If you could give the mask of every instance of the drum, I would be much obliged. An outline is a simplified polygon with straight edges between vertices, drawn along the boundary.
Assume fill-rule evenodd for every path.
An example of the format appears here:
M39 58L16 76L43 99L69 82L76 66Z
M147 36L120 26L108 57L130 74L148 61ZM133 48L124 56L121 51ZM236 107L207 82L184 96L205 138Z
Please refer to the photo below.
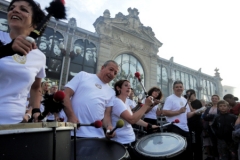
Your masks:
M186 149L187 145L186 139L177 134L173 133L155 133L146 136L138 140L135 145L135 150L141 155L149 159L167 159L175 156L181 153Z
M76 160L121 160L128 159L129 157L129 155L125 147L121 144L117 142L105 139L95 138L81 138L76 140ZM73 139L72 141L72 149L71 160L74 160L74 154Z
M58 122L42 122L40 123L23 123L11 125L0 125L0 159L3 160L54 160L52 159L61 160L69 160L71 156L71 138L70 131L74 129L74 125L70 123Z

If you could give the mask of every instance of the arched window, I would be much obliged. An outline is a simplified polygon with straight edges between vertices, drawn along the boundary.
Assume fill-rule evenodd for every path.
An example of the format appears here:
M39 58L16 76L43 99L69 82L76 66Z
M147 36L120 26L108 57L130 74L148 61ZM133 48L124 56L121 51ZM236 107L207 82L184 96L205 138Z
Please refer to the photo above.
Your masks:
M123 79L127 79L130 81L131 85L131 86L134 90L136 96L143 93L144 92L141 86L141 85L135 77L135 73L138 72L141 74L142 83L144 86L144 72L143 68L141 64L135 57L130 54L121 54L115 58L115 60L118 64L120 68L120 71L114 80L110 82L110 84L113 88L114 86L114 84L119 80Z
M201 90L202 98L205 99L207 101L211 101L211 96L217 93L216 91L216 87L214 83L208 80L204 79L203 79L200 81L202 85L202 92Z
M196 95L198 98L197 87L197 81L195 77L194 76L187 73L176 70L172 73L174 73L176 78L175 80L180 80L182 81L184 86L184 90L183 94L185 94L186 90L190 89L194 89L196 91Z
M161 90L164 96L165 99L167 96L169 96L169 92L168 81L168 73L166 67L165 67L161 65L157 67L157 83Z
M70 52L70 56L71 60L69 72L68 79L69 80L74 76L81 71L84 71L90 73L95 73L96 71L97 54L97 50L95 45L91 42L90 42L87 40L79 39L75 41L72 47L72 51Z

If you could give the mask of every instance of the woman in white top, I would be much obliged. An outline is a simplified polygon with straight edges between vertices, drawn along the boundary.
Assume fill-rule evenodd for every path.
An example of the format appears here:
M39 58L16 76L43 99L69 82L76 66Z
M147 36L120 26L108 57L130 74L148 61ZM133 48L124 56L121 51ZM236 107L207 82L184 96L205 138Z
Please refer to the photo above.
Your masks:
M37 118L40 114L40 110L39 110L41 98L39 95L39 92L41 84L41 79L45 77L45 68L46 58L44 54L39 50L38 50L35 42L29 40L30 37L26 37L38 26L45 17L45 15L38 4L31 0L12 0L9 5L7 11L7 16L10 32L8 33L0 31L0 90L1 88L0 97L0 124L16 124L22 122L24 118L25 123L30 117L31 119L31 114L25 114L26 110L26 106L27 96L30 91L30 104L33 108L32 112L35 121L37 121Z
M128 150L130 155L133 160L135 156L134 151L129 145L134 142L135 142L135 134L134 132L131 124L135 124L135 123L144 127L146 127L149 129L156 128L159 126L149 124L140 119L147 110L153 103L152 101L152 97L148 97L145 101L145 103L139 110L134 113L133 114L129 105L128 105L126 100L131 90L130 82L127 80L119 80L119 81L115 83L114 89L116 93L116 97L113 99L112 104L112 122L113 126L116 126L116 124L119 119L123 119L124 123L124 125L122 128L118 128L115 132L116 133L112 140L116 141L128 147Z
M154 103L146 112L144 117L144 121L152 124L157 125L157 116L160 116L162 113L163 112L159 109L158 104L159 104L161 99L163 95L159 87L152 87L148 92L147 94L150 96L152 96L154 99ZM156 130L147 130L145 129L149 135L150 134L156 132ZM143 105L145 102L145 98L143 101Z

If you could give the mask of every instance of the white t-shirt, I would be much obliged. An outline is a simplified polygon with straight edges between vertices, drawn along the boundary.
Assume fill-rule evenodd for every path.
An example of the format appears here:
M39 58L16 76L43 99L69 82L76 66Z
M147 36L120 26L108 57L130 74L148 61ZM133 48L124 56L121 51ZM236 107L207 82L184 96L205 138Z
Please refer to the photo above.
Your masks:
M163 110L167 110L176 111L183 107L184 107L187 102L187 101L183 96L179 97L174 94L173 94L168 97L167 97L163 107ZM186 112L184 113L178 114L180 115L170 117L166 116L166 120L169 122L173 122L175 119L179 119L180 122L178 123L174 123L174 125L178 126L180 128L185 131L189 131L189 129L187 123L187 113L190 112L190 107L189 109L188 103L186 107Z
M25 113L26 109L26 103L28 94L30 91L31 86L35 80L35 78L45 78L45 68L46 58L44 54L38 49L34 49L27 54L27 59L25 64L21 64L15 61L12 56L7 56L0 59L0 91L1 89L0 96L0 124L16 124L21 122ZM11 43L11 39L8 33L2 32L0 30L0 40L5 44Z
M158 105L155 105L149 112L145 114L144 118L155 119L157 119L157 115L156 114L158 107ZM143 98L142 103L145 104L145 99L144 100Z
M126 101L128 105L129 105L131 109L135 108L137 104L136 103L135 101L128 98L127 97Z
M81 124L89 124L94 122L97 120L101 120L104 118L104 114L106 107L111 107L107 104L111 101L110 100L115 94L114 90L107 84L103 83L98 77L96 74L92 74L88 73L82 71L75 76L65 87L69 87L70 88L74 91L74 95L71 99L72 107L75 114L79 120ZM76 135L79 137L97 137L101 138L106 136L105 135L102 128L97 128L89 126L83 126L77 130Z
M133 131L132 125L127 122L128 121L123 120L124 122L124 126L121 128L116 129L115 133L117 134L111 139L113 140L123 144L131 143L131 142L135 141L135 135ZM116 126L117 121L122 118L120 118L121 113L125 111L126 110L128 110L132 116L132 112L130 107L127 103L127 100L125 103L120 99L116 97L115 97L113 101L112 110L112 122L113 126Z

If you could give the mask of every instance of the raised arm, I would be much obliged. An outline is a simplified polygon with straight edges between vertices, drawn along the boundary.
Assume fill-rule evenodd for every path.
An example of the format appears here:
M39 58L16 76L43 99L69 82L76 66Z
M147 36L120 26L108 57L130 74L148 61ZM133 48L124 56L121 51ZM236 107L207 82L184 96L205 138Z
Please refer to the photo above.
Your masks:
M145 103L139 110L135 112L131 115L129 111L127 110L125 110L125 111L121 113L120 117L127 121L128 123L133 124L137 123L142 117L150 106L152 105L151 99L152 98L148 97L145 102Z
M37 47L35 42L32 43L26 40L26 36L21 35L17 37L14 40L8 44L4 45L0 45L0 59L7 56L11 56L15 54L16 54L16 52L20 53L24 55L28 54L32 49L36 49Z

